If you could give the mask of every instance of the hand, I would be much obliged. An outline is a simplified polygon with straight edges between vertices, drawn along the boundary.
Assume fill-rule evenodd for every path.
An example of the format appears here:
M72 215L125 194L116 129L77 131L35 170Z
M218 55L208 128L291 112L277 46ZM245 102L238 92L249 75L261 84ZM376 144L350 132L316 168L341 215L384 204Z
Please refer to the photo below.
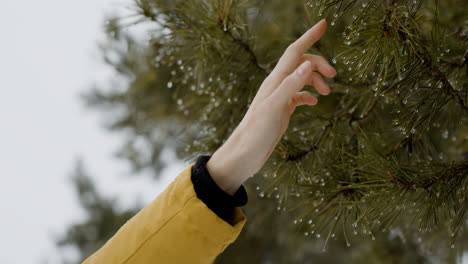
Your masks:
M205 166L219 187L232 196L243 183L243 182L260 170L275 148L288 126L291 115L297 106L304 105L316 105L319 100L309 92L300 90L307 84L313 85L319 94L326 95L330 93L330 89L317 71L329 78L336 76L336 71L323 57L310 54L303 54L326 32L327 22L323 19L312 27L288 47L273 70L263 82L243 119L228 139L212 156Z

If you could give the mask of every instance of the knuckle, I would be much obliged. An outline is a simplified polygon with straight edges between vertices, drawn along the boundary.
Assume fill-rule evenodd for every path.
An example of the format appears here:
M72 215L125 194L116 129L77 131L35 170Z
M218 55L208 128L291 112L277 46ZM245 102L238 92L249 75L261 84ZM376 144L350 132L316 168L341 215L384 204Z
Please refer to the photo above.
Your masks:
M294 71L293 73L288 76L285 80L285 81L287 84L292 85L300 81L300 78L297 72L298 71Z
M310 60L316 64L321 63L327 63L328 65L328 62L325 57L321 56L322 55L318 55L312 54L314 55L310 55Z
M314 55L313 59L312 59L314 62L314 64L318 64L327 63L326 59L322 56L318 55Z
M316 72L312 72L310 76L310 81L311 83L315 83L317 79L317 73Z
M291 103L294 105L296 105L298 102L297 96L293 96L291 99Z
M326 61L324 57L320 55L314 55L314 58L321 61Z

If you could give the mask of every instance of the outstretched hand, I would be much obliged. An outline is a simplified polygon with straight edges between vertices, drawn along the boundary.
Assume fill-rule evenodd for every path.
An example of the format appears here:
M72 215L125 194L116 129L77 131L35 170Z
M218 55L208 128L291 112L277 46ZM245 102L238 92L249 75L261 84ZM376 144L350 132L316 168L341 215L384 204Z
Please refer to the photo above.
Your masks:
M288 126L291 115L297 106L304 105L316 105L319 100L308 91L301 91L305 85L313 85L319 94L326 95L330 93L330 89L321 76L317 71L326 77L333 78L336 74L336 70L330 65L326 59L320 56L304 53L325 33L327 25L325 18L316 24L288 47L273 70L262 83L247 112L240 123L226 141L212 156L206 165L210 174L220 188L232 195L236 192L243 182L260 170L275 148Z

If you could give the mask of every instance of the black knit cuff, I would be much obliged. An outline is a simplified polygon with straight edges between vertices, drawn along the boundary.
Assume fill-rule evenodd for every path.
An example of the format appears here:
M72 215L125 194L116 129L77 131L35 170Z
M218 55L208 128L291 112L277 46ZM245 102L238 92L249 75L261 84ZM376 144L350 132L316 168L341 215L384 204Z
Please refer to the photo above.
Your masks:
M243 185L239 188L233 196L229 195L219 188L209 173L206 167L206 164L211 157L211 155L200 155L197 159L192 169L191 179L198 198L204 202L207 206L209 208L221 218L232 225L233 211L235 207L246 205L248 200L246 191Z

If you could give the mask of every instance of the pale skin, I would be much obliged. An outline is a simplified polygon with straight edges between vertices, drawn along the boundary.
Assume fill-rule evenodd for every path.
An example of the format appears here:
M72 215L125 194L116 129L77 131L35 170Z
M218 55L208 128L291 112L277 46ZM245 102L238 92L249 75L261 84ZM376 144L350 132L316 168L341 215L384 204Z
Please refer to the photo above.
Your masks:
M305 85L312 85L320 95L326 95L330 93L330 89L319 73L326 77L331 78L336 75L336 71L324 57L304 53L326 32L327 24L324 18L307 31L298 39L288 46L273 70L265 79L261 85L248 110L242 120L230 136L221 147L216 150L206 165L208 171L218 186L228 194L233 195L245 181L259 171L270 156L286 130L291 116L297 106L304 105L316 105L319 100L308 91L301 91Z

